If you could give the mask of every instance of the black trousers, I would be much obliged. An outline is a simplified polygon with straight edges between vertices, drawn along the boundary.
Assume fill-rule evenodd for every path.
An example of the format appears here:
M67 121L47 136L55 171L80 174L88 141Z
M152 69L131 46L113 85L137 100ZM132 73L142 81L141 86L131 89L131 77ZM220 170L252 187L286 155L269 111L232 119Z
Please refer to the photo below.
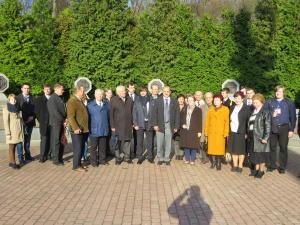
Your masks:
M51 127L49 126L48 125L46 132L46 134L41 135L40 148L40 160L43 160L44 161L48 159L48 157L50 150L51 131Z
M278 133L271 133L270 138L270 163L269 167L274 169L278 166L276 166L277 154L277 146L279 142L280 151L279 154L279 168L285 170L287 165L288 153L288 145L289 139L288 137L289 127L288 125L278 126Z
M147 159L151 160L154 159L153 147L154 139L154 131L152 130L148 130L140 129L136 131L137 139L137 153L136 151L137 158L141 158L143 156L145 148L147 149Z
M106 151L107 141L107 137L90 137L90 155L91 163L92 165L96 165L105 163L106 157Z
M85 143L85 139L88 134L89 133L77 134L72 133L71 136L72 141L73 157L73 169L76 169L80 167L81 165L81 159L84 153Z
M118 140L118 149L120 150L116 150L115 153L116 159L118 159L122 158L122 155L124 155L124 160L127 161L131 159L131 140Z
M131 158L135 158L137 153L137 134L135 129L133 129L133 131L132 135L133 135L131 140L130 149L130 156Z
M64 148L61 142L61 137L64 131L63 125L52 125L51 128L51 148L50 146L52 153L51 152L52 159L54 164L61 163L63 162L63 158Z

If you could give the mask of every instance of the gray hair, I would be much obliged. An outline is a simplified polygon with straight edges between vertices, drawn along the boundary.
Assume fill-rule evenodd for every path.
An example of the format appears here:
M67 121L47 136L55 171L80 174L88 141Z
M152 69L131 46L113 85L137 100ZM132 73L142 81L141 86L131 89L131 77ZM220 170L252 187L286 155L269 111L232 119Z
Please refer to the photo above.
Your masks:
M116 87L116 93L119 94L119 93L122 89L126 90L125 86L121 85L120 85Z
M211 92L206 92L204 96L206 97L207 95L211 95L213 98L213 93Z
M95 93L100 93L103 97L104 95L104 90L102 89L96 89L94 93L97 94Z

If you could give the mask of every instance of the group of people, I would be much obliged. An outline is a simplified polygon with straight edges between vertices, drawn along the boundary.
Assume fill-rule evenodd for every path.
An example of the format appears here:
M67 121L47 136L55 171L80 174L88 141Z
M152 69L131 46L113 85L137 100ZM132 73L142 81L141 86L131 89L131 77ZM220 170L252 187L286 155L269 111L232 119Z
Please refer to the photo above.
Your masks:
M174 146L176 160L184 160L185 164L195 165L197 156L203 164L210 162L213 169L221 170L222 163L230 162L232 166L231 171L241 173L246 163L251 169L250 175L259 178L265 174L265 164L269 172L278 169L279 173L284 173L287 165L288 151L287 147L289 138L291 138L296 125L296 112L295 105L284 96L284 86L275 86L275 97L266 102L263 95L255 92L253 88L242 88L234 94L233 98L229 98L229 88L223 88L220 93L207 92L203 95L201 91L197 91L192 95L178 95L177 99L171 98L171 90L169 86L164 86L161 91L158 85L152 84L150 94L144 86L139 89L139 94L135 94L135 85L131 82L127 87L119 85L116 89L116 97L111 89L96 89L94 93L94 99L89 99L85 93L84 86L76 86L73 94L65 104L63 99L64 89L62 84L56 83L53 88L53 94L50 85L44 85L43 95L34 99L30 94L30 84L23 84L21 88L22 93L17 96L11 93L8 97L7 107L3 108L3 116L7 143L9 144L9 166L18 170L23 164L34 159L30 152L30 144L31 134L37 118L41 136L39 161L43 163L50 158L55 166L63 166L64 146L67 142L66 134L70 133L72 142L73 158L73 170L79 172L86 172L89 166L81 161L86 159L89 151L91 166L96 167L107 164L107 152L114 152L116 166L124 162L131 164L133 158L137 157L137 164L141 164L146 160L150 163L154 163L156 156L158 165L170 165ZM278 165L276 155L278 143L280 149ZM15 161L15 153L17 149L19 164Z

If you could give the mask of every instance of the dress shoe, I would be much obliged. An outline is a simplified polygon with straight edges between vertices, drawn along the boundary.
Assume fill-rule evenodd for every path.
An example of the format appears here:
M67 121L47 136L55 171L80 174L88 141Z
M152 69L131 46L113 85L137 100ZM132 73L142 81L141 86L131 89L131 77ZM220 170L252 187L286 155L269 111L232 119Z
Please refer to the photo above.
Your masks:
M154 160L152 159L148 159L148 162L152 164L154 164Z
M47 161L45 159L41 159L40 158L39 163L45 163Z
M257 178L261 179L265 173L263 172L265 171L258 171L256 175L255 174L255 178Z
M170 163L170 162L171 161L168 161L164 163L168 166L172 165Z
M243 169L243 168L238 167L237 170L238 173L242 173Z
M124 162L127 162L127 164L133 164L133 161L130 159Z
M82 164L81 167L84 169L88 169L88 166Z
M278 168L268 167L267 170L267 172L272 172Z
M78 172L87 172L87 170L80 167L79 168L73 169L73 171Z
M279 168L278 171L280 174L285 174L285 169L283 169Z
M163 161L158 161L157 165L162 165L163 163Z
M19 163L20 167L24 166L26 163L26 161L22 160L20 160Z
M18 164L14 163L9 163L9 167L10 167L17 170L18 169L20 169L20 166Z
M34 161L36 159L30 156L26 156L25 159L25 161Z
M238 168L239 167L232 167L231 170L231 172L237 172Z
M248 175L250 176L254 176L254 178L259 171L257 170L251 170L250 174Z
M145 161L141 158L139 158L137 162L137 164L142 164L143 161Z
M115 161L115 165L121 165L122 161L122 159L120 158L116 158Z

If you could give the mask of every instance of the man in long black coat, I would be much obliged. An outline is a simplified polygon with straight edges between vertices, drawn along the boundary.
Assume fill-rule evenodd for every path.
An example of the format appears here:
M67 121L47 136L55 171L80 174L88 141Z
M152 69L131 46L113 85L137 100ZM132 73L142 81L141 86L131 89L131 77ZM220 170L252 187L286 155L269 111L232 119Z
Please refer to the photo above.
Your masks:
M132 136L132 127L133 129L132 114L133 102L131 98L126 95L126 91L124 86L118 86L116 89L116 96L111 99L110 106L110 122L111 130L118 136L119 151L116 151L116 164L120 164L122 162L121 155L123 152L124 156L124 160L128 163L132 163L130 156L130 147Z
M35 101L35 114L37 119L39 123L39 127L41 139L40 144L40 160L38 160L42 163L44 162L48 159L48 155L50 152L50 131L49 118L49 114L47 106L47 103L50 98L51 94L51 86L47 84L43 86L43 90L44 94L43 95L38 97Z
M64 91L64 87L60 84L55 84L54 87L54 92L47 103L47 106L49 114L49 123L51 127L51 142L52 158L53 164L59 166L63 165L63 146L61 142L61 138L64 131L64 125L66 124L66 120L67 114L65 104L62 98L60 97L63 95Z

